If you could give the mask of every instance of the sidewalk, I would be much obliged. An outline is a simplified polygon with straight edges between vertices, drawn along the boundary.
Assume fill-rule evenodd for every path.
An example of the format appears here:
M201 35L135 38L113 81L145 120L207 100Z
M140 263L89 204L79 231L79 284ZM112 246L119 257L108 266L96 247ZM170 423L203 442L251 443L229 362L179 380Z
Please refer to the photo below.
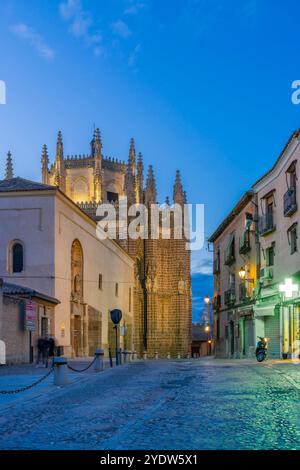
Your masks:
M32 384L47 374L51 368L51 362L50 360L48 368L34 364L21 364L10 366L0 366L0 391L5 391L16 390L28 386ZM53 381L53 371L45 380L34 387L22 392L11 394L0 394L0 409L14 403L18 403L20 400L25 401L35 398L44 394L52 394L56 390L62 388L54 386ZM68 370L69 384L67 387L79 381L87 380L89 376L96 374L92 365L89 369L83 372L75 372L69 369ZM81 370L88 366L93 361L94 357L86 357L84 358L77 358L71 359L67 362L75 369ZM110 369L109 360L104 360L104 370Z

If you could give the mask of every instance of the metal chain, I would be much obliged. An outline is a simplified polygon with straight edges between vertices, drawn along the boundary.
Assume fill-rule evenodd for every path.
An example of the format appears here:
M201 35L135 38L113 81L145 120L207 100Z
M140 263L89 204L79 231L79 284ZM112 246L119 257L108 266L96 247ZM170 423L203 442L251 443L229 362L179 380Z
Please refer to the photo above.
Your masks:
M68 364L67 363L67 367L71 370L75 372L79 372L77 373L83 372L89 369L94 363L96 359L96 356L91 363L85 368L80 370L75 369Z
M36 386L42 382L53 372L54 368L52 367L46 374L32 384L28 386L19 389L13 390L7 390L1 391L0 389L0 394L6 395L7 394L15 394L26 391Z

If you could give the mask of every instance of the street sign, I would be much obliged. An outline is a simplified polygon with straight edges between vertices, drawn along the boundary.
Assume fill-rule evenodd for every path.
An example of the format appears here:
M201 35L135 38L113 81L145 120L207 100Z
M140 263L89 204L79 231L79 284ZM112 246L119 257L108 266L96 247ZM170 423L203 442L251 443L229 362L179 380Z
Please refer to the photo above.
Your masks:
M37 315L37 307L36 303L30 300L26 300L25 305L25 330L30 331L35 331L36 329Z
M114 309L110 311L111 318L112 322L116 325L121 321L122 317L122 311L118 309Z

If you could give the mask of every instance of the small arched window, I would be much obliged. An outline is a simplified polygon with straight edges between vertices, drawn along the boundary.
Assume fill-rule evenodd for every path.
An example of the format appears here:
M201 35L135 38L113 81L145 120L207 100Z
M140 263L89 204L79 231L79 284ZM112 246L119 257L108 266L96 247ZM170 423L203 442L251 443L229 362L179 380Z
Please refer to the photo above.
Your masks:
M17 242L13 244L12 249L12 269L13 273L19 273L23 271L24 263L24 258L23 247L21 243Z

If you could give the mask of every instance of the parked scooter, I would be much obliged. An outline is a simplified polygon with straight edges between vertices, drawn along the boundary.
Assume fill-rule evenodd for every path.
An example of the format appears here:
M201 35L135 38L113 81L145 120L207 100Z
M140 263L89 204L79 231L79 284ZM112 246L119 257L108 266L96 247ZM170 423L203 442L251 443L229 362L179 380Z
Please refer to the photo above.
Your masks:
M268 338L264 337L258 337L259 339L258 343L257 341L256 354L256 358L258 362L262 362L266 359L267 355L268 343Z

